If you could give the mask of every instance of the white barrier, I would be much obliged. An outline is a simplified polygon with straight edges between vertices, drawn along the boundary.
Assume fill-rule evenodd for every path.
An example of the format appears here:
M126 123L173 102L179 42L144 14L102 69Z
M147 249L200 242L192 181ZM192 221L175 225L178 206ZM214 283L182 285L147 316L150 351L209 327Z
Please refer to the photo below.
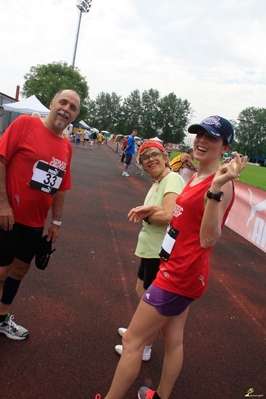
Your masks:
M145 176L143 175L147 172L144 172L144 171L137 161L135 159L135 162L131 165L130 165L129 169L134 167L135 169L136 167L137 172L136 170L136 174L139 174L141 176Z
M263 251L266 252L266 192L237 182L235 182L235 201L226 221L226 225L234 231L258 247Z
M226 225L231 229L258 247L263 251L266 252L266 192L243 184L238 182L234 182L235 186L235 201L226 221ZM184 168L179 172L186 182L187 183L195 172L188 168Z
M107 146L113 150L114 151L119 153L119 155L121 151L121 147L120 143L116 142L112 140L107 140Z
M182 176L186 184L187 184L187 183L192 177L196 172L196 171L192 169L187 167L182 167L184 168L179 169L178 174L179 172L180 176Z

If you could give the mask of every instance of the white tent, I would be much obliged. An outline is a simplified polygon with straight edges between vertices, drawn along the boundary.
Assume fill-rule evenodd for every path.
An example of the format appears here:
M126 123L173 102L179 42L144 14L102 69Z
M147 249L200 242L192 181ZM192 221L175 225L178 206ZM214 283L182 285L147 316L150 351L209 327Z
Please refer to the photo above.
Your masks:
M20 113L27 114L31 114L34 112L38 112L42 115L48 115L50 111L50 110L43 105L37 98L34 94L26 99L18 102L10 103L6 104L2 104L2 106L6 112L7 111Z
M82 124L82 127L86 128L90 128L90 126L89 126L82 120L78 122L81 126Z
M164 141L158 138L159 137L155 137L153 138L149 138L149 140L151 140L158 141L162 143Z
M99 132L99 130L95 128L92 127L90 128L91 132L94 132L98 134Z

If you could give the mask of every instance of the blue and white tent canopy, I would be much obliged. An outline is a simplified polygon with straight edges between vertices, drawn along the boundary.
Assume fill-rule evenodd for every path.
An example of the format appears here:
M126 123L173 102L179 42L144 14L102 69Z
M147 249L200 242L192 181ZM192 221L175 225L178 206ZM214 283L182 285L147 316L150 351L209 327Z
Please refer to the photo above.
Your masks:
M89 127L90 129L90 126L86 124L82 119L80 122L79 120L79 124L83 127L88 129Z

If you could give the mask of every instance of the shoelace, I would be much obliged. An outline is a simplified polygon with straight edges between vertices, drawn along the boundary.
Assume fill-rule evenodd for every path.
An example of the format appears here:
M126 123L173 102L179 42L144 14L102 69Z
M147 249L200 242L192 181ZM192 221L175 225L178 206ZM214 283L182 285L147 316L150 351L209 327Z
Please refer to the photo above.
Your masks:
M6 322L6 323L9 327L16 331L20 330L19 329L18 325L13 321L14 317L14 315L10 315Z

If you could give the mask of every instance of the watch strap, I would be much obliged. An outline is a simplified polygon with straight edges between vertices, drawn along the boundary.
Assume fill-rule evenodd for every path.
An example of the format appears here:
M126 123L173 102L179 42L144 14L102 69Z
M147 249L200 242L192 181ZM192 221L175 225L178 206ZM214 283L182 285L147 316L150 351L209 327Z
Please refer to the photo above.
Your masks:
M56 225L56 226L60 227L62 223L61 221L52 220L51 223L52 224Z
M209 190L208 189L206 196L208 197L206 198L217 200L215 201L221 202L224 194L221 190L219 193L213 193Z

